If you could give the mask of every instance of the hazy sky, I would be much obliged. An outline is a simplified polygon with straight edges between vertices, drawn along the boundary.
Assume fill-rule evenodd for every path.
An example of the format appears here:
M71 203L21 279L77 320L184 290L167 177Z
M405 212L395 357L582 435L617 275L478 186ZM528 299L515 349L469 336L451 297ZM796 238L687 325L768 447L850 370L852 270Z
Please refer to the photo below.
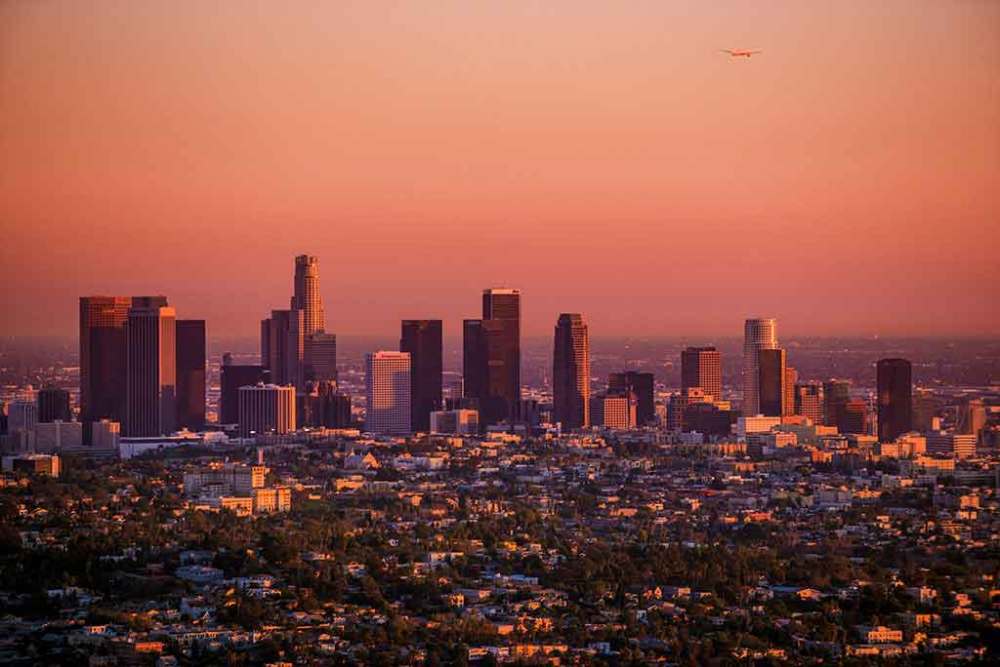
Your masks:
M477 317L481 288L504 284L522 288L526 333L550 332L559 311L582 311L595 334L740 335L744 316L777 316L783 334L998 334L1000 326L1000 2L968 0L800 2L425 0L407 2L0 1L0 334L73 334L79 294L166 293L181 316L207 319L210 335L252 335L270 308L287 308L295 253L319 255L328 328L339 333L395 334L400 317L445 318L446 335L459 335L461 317ZM763 48L751 61L729 59L718 48Z

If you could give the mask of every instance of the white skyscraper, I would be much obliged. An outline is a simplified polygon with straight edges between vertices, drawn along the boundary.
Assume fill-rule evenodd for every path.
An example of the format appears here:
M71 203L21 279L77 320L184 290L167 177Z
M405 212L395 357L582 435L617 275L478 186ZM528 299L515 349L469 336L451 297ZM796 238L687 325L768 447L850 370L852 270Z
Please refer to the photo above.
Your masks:
M366 354L366 396L367 400L365 430L372 433L399 434L408 434L411 430L411 360L409 352L379 351Z
M754 416L760 413L759 386L759 351L769 349L778 349L778 343L776 329L776 321L773 317L763 319L747 319L745 323L745 332L743 378L743 400L742 413L746 416Z

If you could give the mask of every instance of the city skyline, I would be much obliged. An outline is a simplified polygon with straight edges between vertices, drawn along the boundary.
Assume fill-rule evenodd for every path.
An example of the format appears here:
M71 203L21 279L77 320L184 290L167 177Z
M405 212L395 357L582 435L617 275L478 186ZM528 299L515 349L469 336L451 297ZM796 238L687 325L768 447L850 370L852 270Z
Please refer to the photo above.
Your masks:
M68 335L74 327L73 306L77 294L167 292L182 311L215 322L212 335L253 335L254 315L287 303L286 258L307 250L323 258L326 328L344 336L394 332L399 318L430 317L455 322L470 310L464 285L516 285L525 292L524 335L544 335L559 312L584 312L595 334L724 334L748 316L776 316L788 335L995 335L1000 326L987 286L1000 280L992 249L997 243L1000 105L990 92L1000 59L993 30L1000 20L997 3L888 2L872 6L859 0L816 11L795 2L721 8L665 3L624 6L513 2L476 10L455 4L263 9L259 13L195 6L182 22L173 2L134 3L111 16L111 4L2 3L0 16L0 169L6 176L0 189L0 281L18 288L0 291L1 335ZM765 52L737 62L717 50L743 42ZM601 267L602 279L582 284L580 267Z

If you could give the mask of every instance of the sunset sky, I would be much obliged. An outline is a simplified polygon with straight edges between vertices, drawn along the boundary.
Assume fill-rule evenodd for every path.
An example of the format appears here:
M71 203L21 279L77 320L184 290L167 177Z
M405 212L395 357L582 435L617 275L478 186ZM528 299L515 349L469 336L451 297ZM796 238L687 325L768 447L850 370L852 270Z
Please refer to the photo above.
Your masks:
M401 317L442 317L447 336L459 335L461 318L478 316L481 288L502 285L522 288L526 334L550 333L561 311L583 312L594 335L740 335L745 316L779 317L781 334L1000 334L1000 2L989 0L782 2L479 0L245 2L0 0L0 335L73 335L79 295L165 293L182 317L207 318L210 335L254 335L270 308L288 308L295 253L319 255L328 329L344 334L395 334ZM720 48L760 48L753 60L731 60Z

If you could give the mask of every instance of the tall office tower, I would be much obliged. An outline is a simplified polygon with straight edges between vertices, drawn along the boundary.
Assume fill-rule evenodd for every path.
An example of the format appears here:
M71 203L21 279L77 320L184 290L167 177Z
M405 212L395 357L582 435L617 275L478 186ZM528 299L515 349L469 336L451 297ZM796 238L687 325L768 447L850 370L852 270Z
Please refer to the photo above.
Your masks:
M803 416L809 419L814 424L818 425L823 423L823 403L822 388L820 384L812 383L806 384L796 384L794 388L795 393L794 406L795 414Z
M796 369L786 365L783 388L784 393L783 402L783 409L782 416L790 416L795 414L795 388L798 381L798 373Z
M743 372L743 399L742 412L744 416L754 416L761 413L759 394L759 351L764 350L772 350L778 348L776 325L776 320L772 318L763 319L746 319L745 326L744 357Z
M166 305L166 297L134 297L126 325L126 407L123 433L128 437L158 436L172 433L176 427L176 315L174 309Z
M518 416L517 411L520 399L520 345L519 332L520 294L518 290L506 289L488 289L483 292L483 319L463 321L463 368L465 397L475 400L480 413L480 423L483 427L503 421L514 421Z
M911 430L912 426L912 374L911 365L908 360L895 358L896 359L882 359L877 362L877 407L878 439L883 442L892 442L900 435Z
M299 389L304 389L304 357L305 353L304 314L303 310L293 309L291 310L273 310L270 318L261 321L261 365L270 371L272 382L279 385L293 385Z
M125 327L131 302L130 297L114 296L91 296L79 298L80 392L80 421L86 424L105 418L115 420L122 420L125 410ZM84 439L89 442L90 429L84 426Z
M402 320L401 327L400 351L410 353L411 367L411 426L413 431L427 433L430 428L430 414L441 409L442 403L443 345L442 320Z
M231 355L226 354L220 372L220 382L221 386L219 412L219 424L237 424L239 420L239 388L246 386L255 386L259 384L270 384L270 373L260 365L235 365L231 363Z
M681 352L681 384L682 394L684 390L698 388L706 395L711 396L713 401L722 401L721 353L714 347L689 347Z
M869 414L868 407L865 401L861 399L851 399L844 404L839 418L838 429L841 433L858 434L866 434L868 430Z
M58 421L68 422L72 420L72 412L70 406L70 395L68 391L53 387L47 387L39 391L37 395L38 422L43 423Z
M259 384L252 386L239 387L239 421L241 437L272 433L281 435L294 432L296 427L296 393L294 387L269 384Z
M203 430L205 425L206 401L206 336L204 320L176 320L176 365L177 407L176 424L178 428L186 428L193 431Z
M758 405L759 415L780 417L785 414L786 350L780 349L762 349L757 351L757 364L759 376L757 386Z
M610 373L608 381L608 393L612 394L630 392L634 394L637 401L637 425L643 426L655 421L656 417L655 412L654 393L655 383L654 374L650 372L628 371L624 371L616 373Z
M837 426L839 430L841 418L844 408L850 399L850 383L845 380L834 380L836 379L823 382L824 417L823 422L825 426Z
M392 434L403 435L411 432L410 412L411 408L411 358L409 352L379 351L366 354L366 411L365 430L372 433Z
M338 381L337 365L337 340L335 335L322 332L314 332L305 336L304 343L304 380L322 382Z
M314 333L325 331L325 315L319 287L318 257L301 255L295 258L294 294L291 299L290 310L303 310L303 334L307 336Z
M559 315L555 329L554 340L553 375L553 421L560 423L567 430L590 426L590 372L588 328L580 314L564 313Z

